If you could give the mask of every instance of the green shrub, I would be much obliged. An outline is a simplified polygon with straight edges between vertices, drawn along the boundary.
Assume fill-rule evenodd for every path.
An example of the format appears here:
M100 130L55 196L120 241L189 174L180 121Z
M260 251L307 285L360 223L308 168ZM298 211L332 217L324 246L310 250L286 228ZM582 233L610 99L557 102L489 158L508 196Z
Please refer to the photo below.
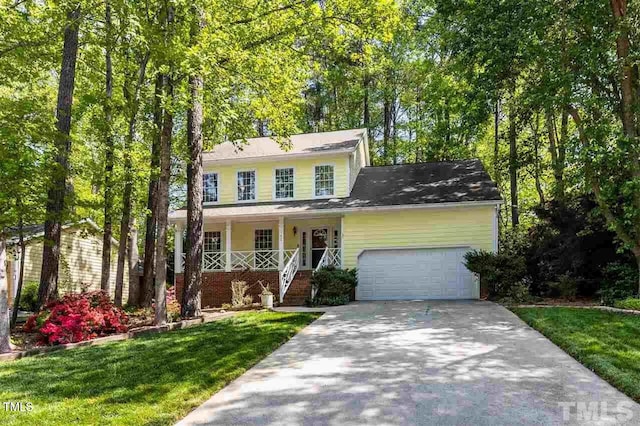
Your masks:
M507 305L515 305L524 303L529 302L531 298L529 290L529 286L522 282L518 282L510 286L506 289L504 294L499 300L500 303Z
M614 262L626 263L633 260L629 253L620 253L619 244L614 232L610 231L602 215L597 212L597 205L592 196L569 196L562 201L551 201L533 209L536 218L533 225L526 230L524 246L516 246L517 252L526 258L527 274L531 279L531 294L538 296L559 297L561 292L557 285L561 280L561 275L568 275L576 281L576 295L589 297L594 296L601 287L603 272L607 264ZM501 241L501 252L509 252L511 245L511 233L506 233Z
M340 295L342 296L326 297L317 297L314 299L308 299L305 301L305 305L310 306L318 306L322 305L329 306L336 306L348 304L351 298L347 295Z
M601 287L599 294L604 304L609 306L613 306L616 300L621 300L626 299L635 295L638 289L638 270L629 264L616 262L608 264L605 268Z
M617 308L623 309L638 310L640 311L640 298L627 298L627 299L616 301L614 302L614 306Z
M578 282L572 277L568 274L563 274L558 277L558 282L553 282L547 283L550 291L550 295L554 296L558 296L565 299L570 300L574 300L577 294L578 286Z
M29 281L24 283L22 288L19 306L20 309L26 311L34 312L38 310L38 298L39 282Z
M488 290L489 298L498 300L513 297L515 293L521 293L523 288L529 288L525 283L526 271L526 264L523 256L489 252L484 250L474 250L465 254L465 265L470 271L480 275L481 285Z
M315 292L315 299L309 302L316 305L321 304L334 305L345 304L349 302L351 293L357 284L357 274L355 269L340 269L333 267L327 267L314 272L311 278L311 284Z

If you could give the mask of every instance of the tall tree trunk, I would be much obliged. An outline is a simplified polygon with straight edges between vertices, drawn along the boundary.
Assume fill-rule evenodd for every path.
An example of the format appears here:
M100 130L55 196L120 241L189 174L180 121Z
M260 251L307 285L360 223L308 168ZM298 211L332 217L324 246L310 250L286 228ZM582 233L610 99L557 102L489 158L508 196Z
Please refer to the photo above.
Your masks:
M111 270L111 257L112 223L113 197L112 178L114 163L114 145L112 129L112 104L111 106L113 87L112 64L111 54L112 46L112 41L111 34L112 30L111 17L111 8L109 0L105 0L105 17L106 39L105 60L106 66L104 114L106 131L105 142L104 213L102 256L101 289L109 294L110 290Z
M124 178L125 182L122 203L122 216L120 226L120 234L118 255L116 277L116 294L120 294L120 305L122 301L121 297L123 286L125 262L127 251L127 243L129 239L133 193L133 168L131 156L131 151L135 136L135 132L137 117L139 106L139 96L141 88L144 82L149 55L148 51L140 61L138 71L137 80L132 94L131 90L129 78L124 82L123 89L124 97L127 105L128 119L128 131L125 138L124 149ZM129 281L129 287L133 284L130 276ZM134 284L139 286L139 282L134 282ZM133 265L129 265L130 270Z
M374 150L374 142L372 136L371 119L370 114L369 95L371 79L366 71L363 80L363 89L364 93L363 104L363 125L366 129L369 148L369 158L373 158Z
M148 189L146 223L143 276L142 295L141 305L145 307L151 306L154 292L154 276L156 272L154 266L157 218L158 214L157 200L158 196L158 173L162 125L162 106L161 101L163 77L159 72L155 84L154 111L154 122L156 133L152 144L150 177Z
M71 140L70 135L72 106L78 45L80 6L78 5L75 9L69 12L67 16L68 23L65 29L61 69L58 90L56 117L56 124L57 134L55 140L55 147L56 153L54 166L47 196L41 275L38 296L38 305L42 306L51 299L57 297L57 289L60 254L60 242L67 178L69 171L69 157L71 149Z
M122 294L123 289L125 265L125 261L127 257L127 245L130 238L131 215L132 207L133 178L131 152L135 129L135 118L130 118L129 123L129 130L125 139L124 150L124 166L125 182L122 201L122 215L120 225L120 235L118 253L115 290L116 298L118 294ZM115 300L116 306L121 306L121 298L119 303Z
M541 179L541 168L539 150L539 118L537 114L534 117L534 123L536 124L531 126L533 135L534 153L534 178L536 190L538 194L539 198L540 205L545 205L545 199L544 192L542 188Z
M516 228L519 223L518 191L518 166L517 143L516 113L513 111L514 107L512 106L509 112L509 142L510 146L509 159L510 189L511 203L511 209L512 227Z
M139 306L141 297L141 287L139 277L136 272L135 275L136 279L132 279L131 272L131 264L129 264L129 269L130 273L128 285L128 293L127 304L130 306ZM137 235L130 235L128 241L129 247L129 251L135 250L135 253L131 253L127 256L130 260L135 259L137 264L138 253L137 252ZM135 228L129 233L135 232ZM135 241L135 245L131 243Z
M392 153L393 157L392 160L392 164L396 165L398 161L398 151L397 142L398 138L397 131L397 115L396 100L394 95L392 114Z
M20 303L22 290L24 282L24 273L25 261L26 257L25 254L26 246L24 238L24 225L23 221L22 214L20 214L18 226L19 237L20 259L19 273L18 282L16 290L16 294L13 303L13 307L11 319L11 328L15 327L17 321L17 317Z
M559 149L559 145L556 133L555 120L551 110L547 110L545 118L549 142L549 151L551 156L553 175L554 173L554 198L557 200L563 200L565 191L564 188L564 159L560 160ZM566 128L565 120L563 117L562 129Z
M127 252L127 245L129 238L131 218L133 183L131 153L132 141L134 136L135 120L130 120L129 125L129 132L125 139L124 150L125 162L124 160L125 182L122 203L122 215L120 225L120 236L119 241L117 265L115 289L116 298L115 302L116 306L121 306L121 298L118 305L117 295L122 293L124 279L125 263Z
M0 353L4 353L11 352L12 348L10 341L10 325L8 299L8 283L6 265L6 243L4 234L0 234Z
M190 158L187 167L187 228L186 255L182 304L182 316L187 318L199 316L201 307L202 256L203 244L203 214L202 210L203 184L202 158L203 142L202 128L203 122L203 108L202 104L203 88L203 77L197 72L189 77L190 99L191 104L187 112L187 139ZM204 20L201 11L196 11L199 21L192 26L191 32L192 40L197 38L204 24Z
M388 164L389 152L389 148L391 136L391 102L387 94L383 102L383 150L382 159L383 164Z
M450 111L449 100L447 96L444 102L444 109L445 131L445 158L442 160L447 160L451 159L448 153L451 146L451 134Z
M167 319L166 304L166 281L167 259L166 248L168 221L169 199L170 168L171 162L171 148L173 124L173 117L171 111L165 107L162 131L160 151L160 175L158 189L158 213L157 236L156 257L155 298L156 302L155 315L155 325L161 325L165 323ZM173 87L169 77L165 77L164 80L166 89L167 99L172 99L173 95Z
M128 250L127 254L129 277L128 287L131 288L135 286L140 286L140 278L138 272L138 263L139 259L138 244L138 233L136 225L136 220L132 216L130 220L129 233ZM120 292L116 292L116 302L122 304L122 288L120 288Z
M635 138L637 135L636 118L637 98L636 76L634 72L632 59L630 59L630 52L631 46L628 29L625 26L629 23L624 23L627 12L627 0L610 0L611 7L617 24L618 34L616 38L616 47L617 57L620 63L620 81L622 97L622 122L625 135L630 138Z
M493 160L494 172L494 179L499 187L500 181L499 154L499 134L500 112L500 99L498 98L495 103L494 116L494 156Z

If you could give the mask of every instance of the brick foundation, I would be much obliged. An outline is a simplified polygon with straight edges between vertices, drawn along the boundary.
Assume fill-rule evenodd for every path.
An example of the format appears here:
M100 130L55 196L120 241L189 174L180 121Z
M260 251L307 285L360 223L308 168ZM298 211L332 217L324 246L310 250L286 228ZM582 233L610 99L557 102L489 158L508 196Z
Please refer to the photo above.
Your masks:
M236 280L246 281L249 288L246 294L252 295L255 303L260 301L261 286L256 282L261 279L266 286L268 282L270 290L274 293L274 302L279 301L279 271L246 271L244 272L202 272L202 299L201 304L202 308L213 307L219 307L223 304L232 302L231 281ZM303 305L305 300L310 297L311 289L310 281L311 271L299 271L286 294L283 305L296 306ZM176 274L176 296L181 299L184 280L184 274Z

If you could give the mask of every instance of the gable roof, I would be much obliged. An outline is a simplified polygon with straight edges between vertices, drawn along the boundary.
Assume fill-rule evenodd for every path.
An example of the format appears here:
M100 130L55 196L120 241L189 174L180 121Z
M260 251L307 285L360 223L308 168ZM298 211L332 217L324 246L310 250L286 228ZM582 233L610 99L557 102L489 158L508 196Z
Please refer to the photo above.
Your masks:
M245 141L227 142L215 146L212 150L203 153L203 162L208 163L229 160L237 161L267 157L273 159L280 156L289 156L293 155L306 156L341 153L354 151L359 143L366 135L366 129L351 129L338 131L291 135L288 139L281 139L284 143L289 142L289 150L282 148L275 137L266 137L250 138Z
M480 159L396 165L390 166L366 167L361 169L347 202L347 206L354 207L400 205L437 203L468 202L502 200L496 185L484 169Z
M25 225L23 228L24 241L28 241L32 239L42 237L44 234L44 224L33 224L31 225ZM62 225L62 231L82 225L86 225L101 234L103 231L94 221L89 218L85 218L75 222L70 222ZM11 227L7 229L9 236L6 241L8 246L14 245L19 243L19 231L18 227ZM119 243L115 238L111 237L112 243L113 244L118 247Z
M350 196L345 198L263 202L204 206L205 215L220 217L285 215L302 214L313 212L345 211L367 209L415 207L477 203L492 204L501 203L502 199L496 185L484 169L479 159L454 161L411 164L388 166L365 167L360 170ZM171 214L172 219L184 218L186 214L186 208Z

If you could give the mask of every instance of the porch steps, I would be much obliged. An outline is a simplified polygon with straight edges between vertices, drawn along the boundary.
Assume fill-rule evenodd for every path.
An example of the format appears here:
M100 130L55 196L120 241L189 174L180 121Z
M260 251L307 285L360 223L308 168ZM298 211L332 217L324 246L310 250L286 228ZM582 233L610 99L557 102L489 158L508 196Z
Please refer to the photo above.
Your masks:
M311 296L311 286L310 279L313 271L298 271L295 276L284 298L284 300L281 306L300 306L304 304L305 300Z

